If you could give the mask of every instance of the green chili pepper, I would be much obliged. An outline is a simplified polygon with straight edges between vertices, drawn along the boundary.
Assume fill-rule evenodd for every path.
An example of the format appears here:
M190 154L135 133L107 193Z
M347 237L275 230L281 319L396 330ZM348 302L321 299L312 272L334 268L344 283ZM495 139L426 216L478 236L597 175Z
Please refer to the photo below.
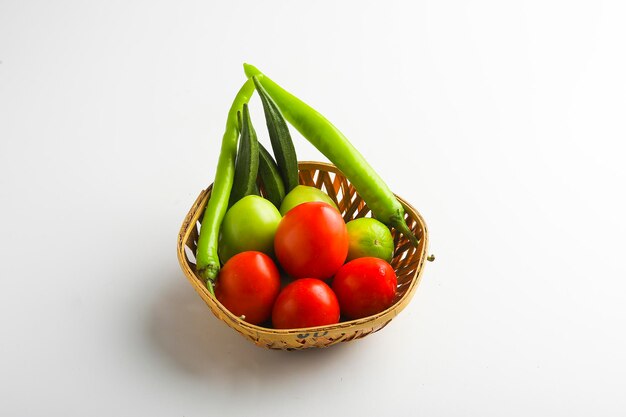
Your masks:
M220 226L227 209L234 176L239 130L237 118L237 113L242 111L243 105L247 103L254 92L255 88L253 81L249 79L241 88L237 94L228 113L225 132L223 138L211 195L205 210L198 240L196 255L196 269L200 277L207 280L207 286L212 293L212 284L216 278L220 268L220 263L217 251Z
M244 69L247 77L256 76L268 94L276 103L286 119L313 145L342 171L351 182L367 204L376 218L386 224L394 227L407 237L417 247L418 241L405 222L403 207L385 183L344 135L322 115L302 101L285 90L252 65L244 64Z

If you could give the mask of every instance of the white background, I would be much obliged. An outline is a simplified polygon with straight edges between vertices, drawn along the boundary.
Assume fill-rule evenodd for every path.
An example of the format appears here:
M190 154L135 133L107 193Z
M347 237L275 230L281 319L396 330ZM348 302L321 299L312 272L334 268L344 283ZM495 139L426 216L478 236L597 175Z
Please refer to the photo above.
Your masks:
M625 253L626 25L626 4L621 1L561 1L302 2L2 1L0 12L0 414L8 416L204 416L211 415L502 416L614 416L626 414ZM257 348L213 317L181 273L174 253L178 228L199 191L212 181L227 110L243 80L242 62L250 62L321 111L344 132L394 190L412 203L426 217L436 261L428 266L412 303L386 329L364 339L324 350L277 352ZM324 158L300 136L294 135L300 160ZM252 108L259 133L268 142L257 97Z

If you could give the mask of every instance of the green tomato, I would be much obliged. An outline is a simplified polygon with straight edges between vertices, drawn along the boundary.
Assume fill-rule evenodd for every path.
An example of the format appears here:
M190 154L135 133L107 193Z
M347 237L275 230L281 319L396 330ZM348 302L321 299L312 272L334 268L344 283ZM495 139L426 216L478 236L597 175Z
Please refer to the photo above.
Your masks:
M281 219L281 214L271 202L257 195L248 195L236 202L226 213L221 226L218 250L220 260L224 263L233 256L239 253L247 251L260 251L270 256L274 256L273 244L275 232Z
M346 224L348 232L349 242L349 250L346 262L357 258L366 257L374 257L382 259L390 263L394 253L394 243L392 235L387 226L375 219L371 218L359 218L350 221Z
M298 185L285 196L280 207L280 212L283 216L290 210L300 204L310 202L318 201L327 203L337 209L338 209L336 204L329 196L319 189L311 186Z

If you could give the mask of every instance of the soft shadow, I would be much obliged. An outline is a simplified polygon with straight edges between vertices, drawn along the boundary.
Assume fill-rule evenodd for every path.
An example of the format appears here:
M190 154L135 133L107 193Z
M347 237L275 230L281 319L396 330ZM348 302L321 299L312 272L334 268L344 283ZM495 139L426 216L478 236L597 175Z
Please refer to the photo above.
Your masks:
M293 383L295 379L310 377L312 373L327 372L354 352L353 343L343 343L324 349L309 349L301 351L275 351L256 346L214 316L206 305L182 276L178 279L173 279L160 290L152 303L146 330L151 345L155 346L165 359L182 372L203 379L219 378L220 383L231 383L240 387L242 381L266 380L269 376L286 385ZM367 340L356 342L362 348L366 347Z

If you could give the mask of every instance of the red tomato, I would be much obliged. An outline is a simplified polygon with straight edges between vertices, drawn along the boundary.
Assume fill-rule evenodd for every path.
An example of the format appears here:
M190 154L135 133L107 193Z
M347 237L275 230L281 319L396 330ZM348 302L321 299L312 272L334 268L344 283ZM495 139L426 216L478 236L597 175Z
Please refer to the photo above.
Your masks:
M280 293L274 305L272 313L272 321L275 328L284 329L310 327L334 324L339 321L340 313L339 305L335 295L329 286L321 280L313 278L303 278L295 281L286 286Z
M331 278L344 262L347 256L349 243L347 230L344 220L337 210L326 203L320 202L307 202L299 205L287 212L280 222L274 238L274 245L275 253L279 262L288 274L296 278L311 277L325 279Z
M254 324L262 323L270 318L273 304L280 290L280 277L278 269L270 257L260 252L254 251L248 251L237 254L229 259L219 272L217 284L215 288L215 294L219 302L223 304L230 312L237 316L245 315L245 321Z
M395 296L397 284L397 278L394 270L387 262L381 259L372 257L362 257L347 263L338 271L333 280L332 287L338 299L342 314L349 319L358 319L379 313L391 306Z

